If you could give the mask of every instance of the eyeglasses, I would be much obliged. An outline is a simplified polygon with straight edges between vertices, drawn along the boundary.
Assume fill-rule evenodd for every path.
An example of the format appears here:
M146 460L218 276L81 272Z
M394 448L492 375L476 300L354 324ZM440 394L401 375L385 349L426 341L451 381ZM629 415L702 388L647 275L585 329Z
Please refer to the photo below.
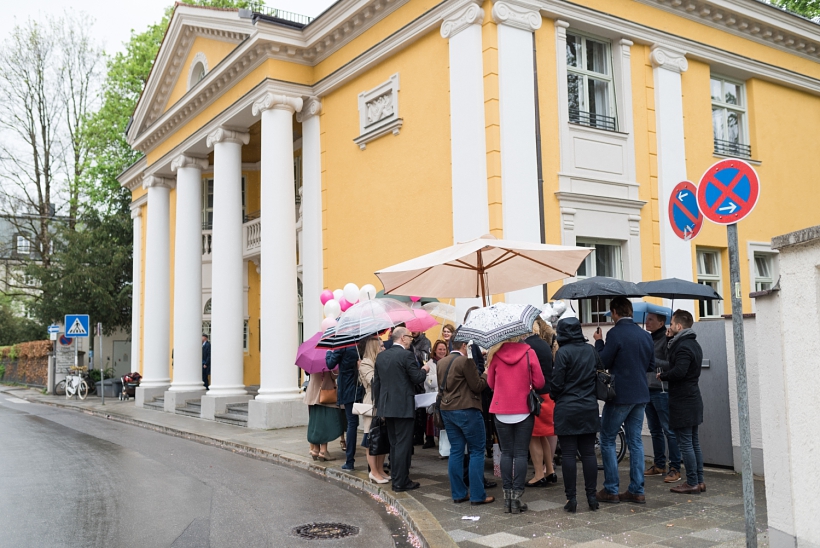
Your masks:
M405 337L413 339L411 338L413 338L412 335L406 334L408 335L403 335L402 338L406 338Z

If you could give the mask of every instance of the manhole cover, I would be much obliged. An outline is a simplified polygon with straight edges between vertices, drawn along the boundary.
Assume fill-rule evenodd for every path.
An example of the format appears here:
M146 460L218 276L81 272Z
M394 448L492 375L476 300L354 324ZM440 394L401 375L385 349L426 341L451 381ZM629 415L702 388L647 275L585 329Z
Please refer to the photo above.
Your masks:
M360 531L358 527L341 523L313 523L295 527L292 532L297 536L306 539L313 540L336 539L358 535Z

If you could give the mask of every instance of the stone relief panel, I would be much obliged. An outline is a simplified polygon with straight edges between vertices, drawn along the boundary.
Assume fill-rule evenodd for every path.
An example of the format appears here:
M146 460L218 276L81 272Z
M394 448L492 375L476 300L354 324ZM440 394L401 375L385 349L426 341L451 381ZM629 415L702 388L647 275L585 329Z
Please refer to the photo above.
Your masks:
M366 147L366 143L384 135L390 133L398 135L403 124L403 120L399 116L399 74L395 73L388 80L370 90L360 93L358 97L358 104L360 124L360 135L353 140L363 151Z

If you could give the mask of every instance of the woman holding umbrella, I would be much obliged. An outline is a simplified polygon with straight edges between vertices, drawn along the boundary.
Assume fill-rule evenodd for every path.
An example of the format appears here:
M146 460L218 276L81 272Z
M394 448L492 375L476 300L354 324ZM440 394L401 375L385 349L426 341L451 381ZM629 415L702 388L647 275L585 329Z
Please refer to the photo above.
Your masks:
M327 370L311 374L306 392L304 401L308 405L309 417L307 436L310 447L310 454L314 460L330 461L336 459L328 453L327 444L343 435L347 426L343 410L338 407L334 397L332 402L322 400L322 393L336 392L335 380L337 376L334 372Z
M359 343L359 352L363 356L359 364L358 374L365 391L363 398L363 403L374 405L371 416L362 415L364 434L362 444L365 448L369 469L369 477L374 483L385 484L391 479L383 474L384 468L385 455L371 455L369 451L370 442L369 435L372 417L376 415L375 403L372 398L371 383L374 375L376 358L379 353L384 350L384 345L380 338L373 337Z

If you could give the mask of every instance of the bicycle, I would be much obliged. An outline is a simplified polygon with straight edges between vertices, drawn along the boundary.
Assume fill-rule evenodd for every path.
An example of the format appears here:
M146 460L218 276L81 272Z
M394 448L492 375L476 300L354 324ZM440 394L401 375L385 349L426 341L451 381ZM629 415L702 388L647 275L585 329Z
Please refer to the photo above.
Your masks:
M87 367L71 367L69 375L57 384L54 391L55 395L60 395L65 394L67 399L77 395L80 400L84 400L89 392L89 385L86 380L87 374Z
M615 449L617 461L619 463L625 458L627 451L626 435L623 426L621 426L615 439ZM596 434L595 447L595 453L599 471L603 469L603 463L600 446L600 434ZM556 466L560 466L562 462L562 455L559 444L557 447L554 462ZM580 462L580 453L576 453L576 460Z

